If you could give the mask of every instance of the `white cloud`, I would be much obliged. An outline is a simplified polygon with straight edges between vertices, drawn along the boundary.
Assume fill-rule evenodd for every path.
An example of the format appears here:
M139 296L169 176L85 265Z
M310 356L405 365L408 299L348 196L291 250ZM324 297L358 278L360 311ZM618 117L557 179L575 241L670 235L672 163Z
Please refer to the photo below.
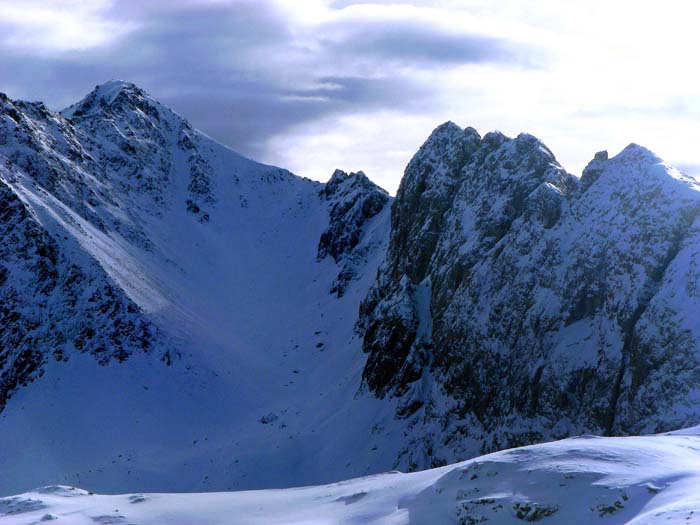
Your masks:
M106 19L106 12L112 5L111 1L99 0L23 0L19 2L3 1L0 5L0 40L5 47L50 55L67 51L85 49L105 45L120 38L133 28L132 24Z
M378 111L369 118L366 114L325 117L284 134L272 138L269 143L269 156L292 171L319 180L327 180L336 168L348 171L365 171L375 183L393 192L397 189L404 167L435 126L435 118L424 114L413 115L395 111Z
M432 118L434 125L449 119L485 132L496 128L512 136L524 130L542 137L569 170L578 174L597 150L606 148L615 153L632 141L646 145L670 161L688 165L698 165L697 139L700 135L700 120L698 116L700 71L695 65L700 42L697 22L700 18L700 6L693 2L674 0L664 2L591 0L566 2L546 0L497 2L478 0L453 2L415 2L419 7L393 4L349 7L346 11L367 19L412 16L427 23L443 23L469 30L477 25L483 34L508 37L547 50L546 68L531 69L505 64L486 65L480 64L457 65L437 71L415 69L413 77L433 84ZM316 123L306 123L295 130L297 136L273 140L270 155L289 160L299 170L304 164L293 160L293 151L317 150L316 165L331 166L333 158L349 162L362 158L366 172L392 190L397 187L404 165L396 165L382 151L415 151L425 137L423 126L427 116L403 114L400 118L369 112L338 121L347 131L370 140L351 139L343 144L323 136L332 121L320 128ZM381 121L387 123L383 134L376 128Z

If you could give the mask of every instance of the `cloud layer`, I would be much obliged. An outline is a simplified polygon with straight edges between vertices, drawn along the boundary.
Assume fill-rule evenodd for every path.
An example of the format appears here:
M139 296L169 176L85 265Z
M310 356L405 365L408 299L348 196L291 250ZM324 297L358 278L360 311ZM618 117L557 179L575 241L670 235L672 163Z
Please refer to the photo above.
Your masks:
M48 98L52 104L67 104L93 85L111 78L124 78L142 85L197 123L201 128L230 145L252 155L265 155L268 139L298 125L330 115L345 115L381 109L425 111L432 91L411 75L411 68L438 68L444 65L518 61L518 54L508 40L451 30L436 23L425 24L405 16L395 16L389 11L368 16L331 16L312 24L295 23L285 6L271 2L241 0L230 2L119 2L80 11L81 4L75 4L76 20L84 20L89 29L84 33L100 35L114 27L129 27L114 39L87 38L86 47L71 50L76 30L71 19L68 29L52 28L53 33L31 46L4 44L0 67L13 90L24 96ZM28 21L14 17L9 25L28 42L33 32L49 29L30 16ZM48 19L52 11L36 8Z

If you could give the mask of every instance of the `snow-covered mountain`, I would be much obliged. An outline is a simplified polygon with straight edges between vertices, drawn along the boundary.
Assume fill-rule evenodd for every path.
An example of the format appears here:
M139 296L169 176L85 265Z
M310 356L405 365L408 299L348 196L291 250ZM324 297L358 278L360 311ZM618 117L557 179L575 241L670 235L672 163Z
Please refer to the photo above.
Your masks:
M371 432L385 406L368 395L355 400L364 359L353 328L360 302L377 270L388 240L388 195L361 174L335 173L327 186L245 158L194 130L186 121L128 82L108 82L62 113L53 113L38 103L15 102L3 96L0 111L1 280L0 345L0 494L48 483L88 483L97 490L176 490L246 488L328 481L375 470L377 452L356 437ZM326 466L345 458L335 469Z
M352 524L473 525L477 524L512 525L524 523L602 525L696 524L700 523L700 498L697 492L700 468L699 439L696 428L676 435L616 438L580 437L552 443L507 450L449 466L408 474L393 472L316 487L226 493L101 495L68 486L48 486L24 494L0 499L0 521L9 525L28 525L46 521L76 524L246 524Z
M700 377L700 275L698 269L700 187L642 147L632 145L613 159L600 152L579 179L567 173L539 140L526 134L510 139L497 132L485 135L447 123L436 129L408 166L396 199L377 187L364 174L336 171L325 185L246 158L213 141L131 83L112 80L59 114L40 103L0 100L0 495L56 483L85 486L98 492L210 491L317 484L394 469L410 470L438 466L502 448L584 433L623 434L664 431L697 424Z
M700 407L700 185L666 164L645 148L632 144L612 159L604 152L598 153L579 179L568 174L539 140L524 133L512 140L496 132L480 137L475 130L447 123L436 130L408 166L392 210L392 231L386 259L361 310L360 325L369 357L362 377L377 396L395 396L401 400L397 416L407 419L413 431L405 450L410 463L417 466L438 465L494 450L585 433L620 435L667 431L697 424Z

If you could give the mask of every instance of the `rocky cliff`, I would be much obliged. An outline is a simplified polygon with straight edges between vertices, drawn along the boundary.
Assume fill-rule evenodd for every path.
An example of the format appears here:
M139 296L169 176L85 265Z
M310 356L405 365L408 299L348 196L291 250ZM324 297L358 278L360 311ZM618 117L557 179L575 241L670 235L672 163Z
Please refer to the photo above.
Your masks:
M398 397L397 416L408 419L413 443L406 448L409 466L427 466L465 455L584 433L631 434L665 431L697 423L699 411L695 401L700 387L700 275L698 268L700 186L640 146L631 145L612 159L603 151L589 164L580 180L568 174L539 140L524 133L513 139L496 132L480 137L475 130L448 123L437 128L408 165L392 210L392 227L387 256L362 307L358 324L368 358L363 374L364 382L378 397Z

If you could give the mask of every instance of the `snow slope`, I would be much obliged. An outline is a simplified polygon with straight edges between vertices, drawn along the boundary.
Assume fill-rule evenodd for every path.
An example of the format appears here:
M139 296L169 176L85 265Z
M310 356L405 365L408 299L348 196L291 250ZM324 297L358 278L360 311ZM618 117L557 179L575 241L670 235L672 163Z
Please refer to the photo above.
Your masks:
M696 491L700 479L700 439L696 428L670 435L618 438L578 437L561 441L503 451L442 468L408 474L393 472L321 486L276 490L221 493L99 495L68 486L50 486L20 495L0 499L0 524L25 525L47 521L70 524L245 524L468 524L487 523L496 525L535 522L546 524L615 524L700 523L700 497Z

